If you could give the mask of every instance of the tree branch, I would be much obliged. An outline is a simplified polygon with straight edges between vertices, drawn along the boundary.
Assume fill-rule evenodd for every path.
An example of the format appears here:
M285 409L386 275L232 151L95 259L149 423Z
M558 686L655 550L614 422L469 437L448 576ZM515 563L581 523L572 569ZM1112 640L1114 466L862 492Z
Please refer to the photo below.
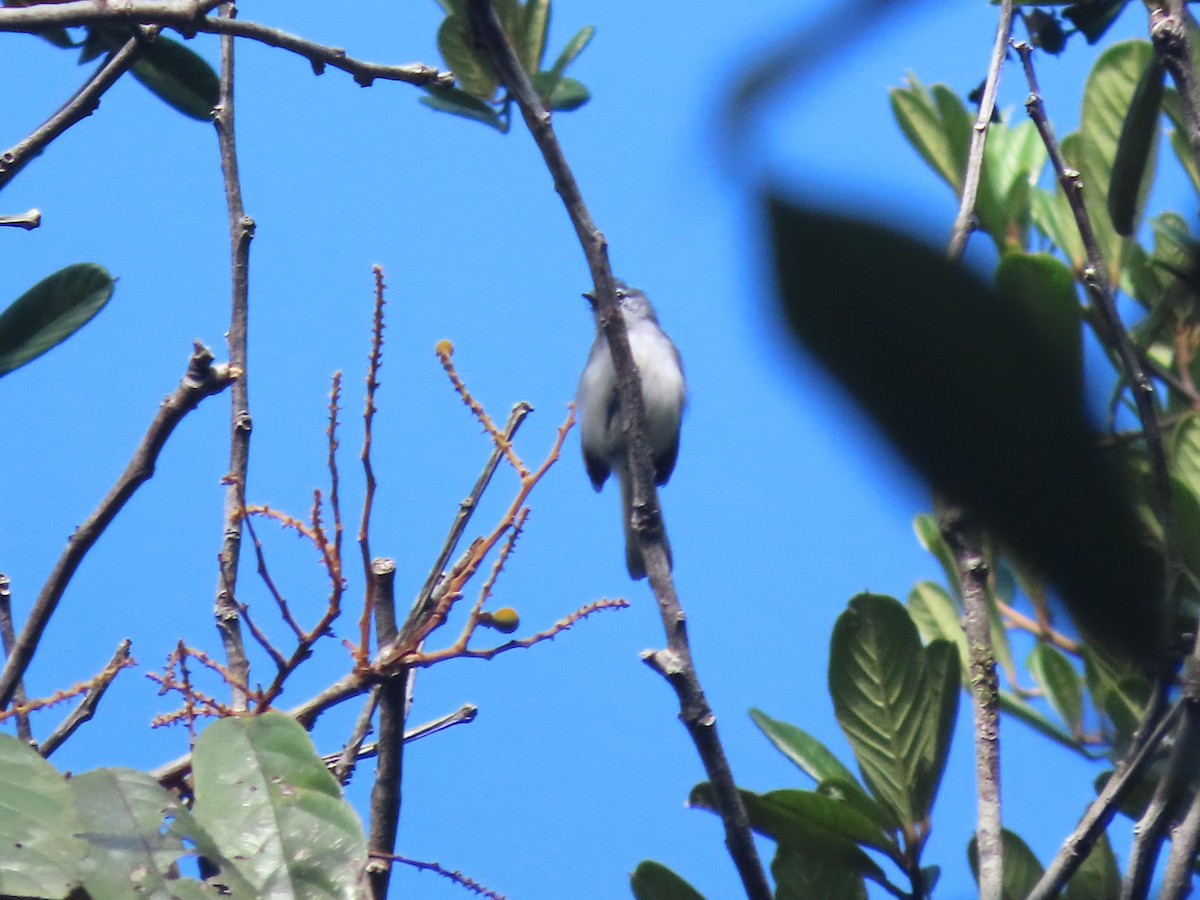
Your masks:
M25 139L0 155L0 189L7 185L31 160L37 156L54 140L71 127L89 116L98 108L101 96L135 63L142 51L143 37L133 37L107 58L71 98L56 112ZM20 9L15 7L2 7L0 14ZM37 214L34 224L26 227L36 227L41 215Z
M17 227L27 230L33 230L39 227L41 223L41 212L37 209L32 209L25 213L18 215L0 215L0 226L7 227Z
M954 261L960 260L969 238L975 227L975 208L985 149L987 133L994 112L995 102L1001 70L1007 53L1012 28L1013 0L1003 0L994 48L972 136L960 205L952 230L947 253L948 258Z
M247 357L248 335L248 271L250 243L254 234L255 222L245 214L242 199L236 148L234 110L234 40L230 37L221 37L220 97L214 115L227 205L231 252L231 317L227 335L230 363L242 373L233 387L231 399L230 462L226 480L222 547L219 556L221 569L214 611L217 628L221 636L229 669L236 684L249 685L249 662L245 652L236 595L246 498L246 484L252 423L249 409ZM233 707L240 710L246 707L247 697L242 689L234 687L232 693ZM233 4L223 4L220 16L233 16Z
M237 372L229 365L212 366L213 356L208 349L197 343L182 381L173 393L164 400L148 430L121 477L96 509L71 537L66 548L43 587L0 675L0 709L7 707L33 656L43 632L76 570L89 550L138 488L152 477L157 459L167 439L179 422L205 398L218 393L235 380Z
M95 679L84 698L59 726L38 748L39 755L47 758L61 746L81 726L92 719L99 702L119 672L129 664L131 642L127 637L121 643L103 672Z
M1150 37L1160 62L1170 74L1179 94L1188 143L1195 163L1200 166L1200 83L1193 63L1189 40L1185 4L1180 0L1160 0L1148 4L1150 15Z
M748 898L768 900L772 895L749 827L746 812L716 730L716 719L700 688L686 634L686 620L674 588L646 433L646 419L639 377L616 296L614 280L608 260L606 240L594 223L552 128L550 115L543 107L502 28L490 0L467 0L467 11L474 33L487 49L497 73L518 106L554 180L555 187L563 201L591 271L599 313L618 377L618 396L629 421L628 438L635 529L667 637L668 648L642 657L674 687L680 704L680 716L699 753L714 791L714 798L725 829L727 847L740 875Z
M0 574L0 645L6 658L11 654L16 638L12 614L10 580L6 575ZM22 712L17 715L16 728L18 740L30 745L35 744L32 734L28 713ZM14 700L17 708L25 704L26 696L22 682L18 681L14 694Z
M347 72L362 86L369 86L376 80L396 81L419 86L450 87L454 82L453 73L422 64L384 65L348 57L343 49L324 45L260 24L223 16L214 18L205 14L220 4L218 0L124 0L120 3L98 3L93 0L72 0L64 3L45 3L27 7L0 7L0 32L36 32L49 27L66 27L115 23L137 23L171 28L187 39L199 32L246 38L302 56L309 61L315 74L321 74L326 65Z

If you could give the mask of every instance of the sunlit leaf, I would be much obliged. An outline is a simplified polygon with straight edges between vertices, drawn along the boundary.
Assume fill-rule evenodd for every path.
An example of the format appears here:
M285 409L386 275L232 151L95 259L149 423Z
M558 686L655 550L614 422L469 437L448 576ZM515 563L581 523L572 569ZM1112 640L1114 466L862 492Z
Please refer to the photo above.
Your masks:
M1041 642L1035 646L1028 659L1029 670L1042 689L1050 706L1066 724L1072 734L1077 736L1082 733L1083 710L1083 678L1062 652L1047 643Z

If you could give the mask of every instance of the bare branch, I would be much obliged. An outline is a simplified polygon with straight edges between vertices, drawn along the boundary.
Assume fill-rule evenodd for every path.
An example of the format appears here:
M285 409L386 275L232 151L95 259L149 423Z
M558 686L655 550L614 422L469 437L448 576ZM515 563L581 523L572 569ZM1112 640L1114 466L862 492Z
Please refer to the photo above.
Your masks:
M367 751L363 746L365 739L372 730L372 722L378 703L380 690L378 684L369 693L349 738L341 753L327 755L324 760L339 783L344 786L348 784L355 770L358 761L373 755L378 743L372 745L372 751Z
M1160 62L1170 74L1178 91L1186 135L1194 162L1200 166L1200 80L1197 76L1189 41L1188 14L1184 0L1158 0L1147 3L1150 15L1150 37Z
M504 896L484 887L458 871L449 871L436 862L423 862L395 854L380 855L371 850L372 860L384 859L401 863L420 870L433 872L451 881L473 893L492 900L505 900Z
M972 231L975 227L975 208L985 149L987 131L991 123L1001 70L1007 53L1009 40L1012 29L1013 0L1002 0L1000 18L991 61L986 79L972 136L960 205L952 231L946 256L953 261L960 260Z
M214 612L230 669L238 683L249 684L249 665L240 628L236 595L240 558L252 422L249 409L248 386L248 282L249 250L255 227L254 221L245 214L242 198L235 137L234 78L234 41L230 36L221 39L220 95L214 117L227 205L231 252L231 310L227 341L231 364L243 373L233 388L231 399L230 460L227 476L222 545L219 558L221 570ZM246 709L247 697L235 687L232 700L235 709ZM220 16L229 18L236 13L231 2L221 5Z
M113 519L139 487L152 477L157 459L167 439L179 422L205 398L220 392L235 380L236 370L228 365L213 366L211 352L197 342L189 362L187 371L177 389L162 402L154 419L122 475L97 508L75 532L42 589L0 676L0 709L7 706L31 661L42 634L79 564Z
M371 458L374 416L377 411L375 397L380 385L378 376L382 363L383 334L385 325L384 313L386 287L381 266L374 266L373 270L375 283L371 349L369 353L364 414L363 446L360 455L365 477L365 490L360 528L358 538L366 581L370 585L373 575L373 561L369 543L370 521L376 487ZM357 653L359 666L367 666L369 657L369 642L373 596L369 589L365 594L363 611L360 621L360 643Z
M71 2L39 4L27 7L0 7L0 32L19 32L34 33L50 27L65 27L119 23L133 23L172 28L187 39L199 32L249 39L294 53L309 60L315 74L321 74L326 66L348 72L360 86L370 86L375 80L394 81L421 86L450 87L454 82L453 73L422 64L386 65L360 60L347 56L344 49L324 45L257 23L226 17L214 18L204 15L219 5L220 0L124 0L120 3L98 3L93 0L71 0Z
M607 253L607 243L592 218L554 132L551 121L509 41L489 0L467 0L466 8L474 32L488 52L493 65L510 96L515 100L552 176L589 265L599 313L616 370L619 401L628 418L628 451L632 485L633 529L642 552L667 637L668 648L649 659L670 665L651 663L675 689L680 705L680 717L699 753L714 791L714 801L725 828L726 844L750 900L768 900L773 896L750 830L746 812L716 730L715 717L704 696L693 663L686 633L686 620L671 577L666 535L655 485L654 468L646 436L646 417L639 375L633 359Z
M6 659L11 653L16 637L12 613L10 581L6 575L0 574L0 643ZM35 744L31 731L28 714L23 712L18 714L16 727L18 740L30 745ZM20 707L26 702L26 695L22 682L18 681L14 695L15 706Z
M120 49L109 55L72 98L32 133L16 145L0 155L0 188L6 186L31 160L37 156L54 140L71 127L89 116L98 108L101 96L136 62L142 51L144 37L132 37ZM12 11L25 11L15 7L2 7L0 16ZM35 210L26 215L38 214L33 224L23 227L36 227L41 215Z
M18 227L27 230L33 230L39 227L41 223L41 212L36 209L32 209L25 213L20 215L0 215L0 227Z
M86 695L79 705L39 747L38 752L46 759L56 750L82 725L93 718L96 709L105 692L121 670L133 664L130 655L131 641L125 638L120 644L107 666L93 682Z
M368 849L371 856L366 869L372 895L378 900L386 900L391 872L390 854L394 853L402 796L404 733L408 688L412 673L408 667L403 667L385 679L379 687L379 722L378 761L370 798ZM375 618L377 646L380 650L394 643L398 635L395 608L394 585L396 566L392 559L378 559L373 562L368 590L372 595Z

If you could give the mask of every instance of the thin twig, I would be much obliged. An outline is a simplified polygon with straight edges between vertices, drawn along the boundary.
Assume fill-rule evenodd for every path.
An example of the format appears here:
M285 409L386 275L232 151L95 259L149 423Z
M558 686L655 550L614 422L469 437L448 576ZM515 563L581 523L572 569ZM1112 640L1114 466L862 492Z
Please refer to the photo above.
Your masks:
M502 27L490 0L467 0L467 10L471 25L510 96L515 100L553 178L588 263L595 289L600 322L604 329L617 375L618 398L627 418L627 438L632 487L633 529L647 566L651 588L657 600L669 648L644 657L675 689L680 706L680 717L698 751L713 789L715 804L724 826L727 847L750 900L768 900L773 896L749 826L746 810L716 730L716 719L702 691L691 656L683 610L676 596L649 446L641 384L618 303L605 240L593 220L555 134L548 111L544 109Z
M370 798L368 850L372 857L367 864L367 876L374 900L386 900L391 872L390 855L394 852L401 804L404 738L408 683L413 674L407 666L388 676L379 689L379 730L377 767ZM368 589L373 596L377 646L379 650L394 643L398 635L395 608L394 585L396 566L392 559L377 559L373 563Z
M531 405L520 401L512 409L501 434L504 441L494 441L492 451L484 467L467 497L462 501L442 547L400 631L399 643L407 643L413 634L419 631L436 602L435 591L440 583L448 562L455 550L468 524L504 453L504 446L511 443L521 424L532 410Z
M132 664L130 657L131 640L126 639L121 642L109 663L95 680L82 701L47 739L39 745L38 752L46 759L53 753L82 725L93 718L96 709L104 694L121 670Z
M449 87L454 83L453 73L422 64L386 65L351 58L341 48L323 45L258 23L231 18L208 18L205 13L218 5L219 0L207 0L201 3L184 0L124 0L120 3L98 3L93 0L72 0L72 2L0 8L0 32L37 32L50 27L65 27L119 23L136 23L172 28L188 39L199 32L249 39L291 52L308 60L315 74L321 74L326 66L348 72L360 86L370 86L375 80L394 81L420 86Z
M12 614L10 580L6 575L0 574L0 643L6 659L11 653L16 638ZM18 739L27 744L34 744L28 713L18 713L16 726ZM20 708L27 700L23 684L19 680L14 696L15 705Z
M382 859L401 863L420 870L433 872L451 881L473 893L492 900L505 900L504 896L479 884L472 879L458 871L449 871L436 862L426 862L412 859L396 854L381 855L371 851L372 860Z
M231 397L230 460L226 483L222 547L220 553L220 575L214 612L230 669L239 683L249 684L249 664L239 623L239 610L235 599L239 569L252 422L249 409L247 355L249 250L255 227L254 221L244 213L236 148L234 108L234 40L226 35L221 40L220 94L214 114L227 207L231 252L231 312L227 340L230 364L241 372ZM232 700L235 709L245 709L247 698L235 687ZM223 18L236 14L232 3L224 3L219 11Z
M377 483L374 475L371 457L374 417L377 410L375 398L380 385L379 372L382 365L383 334L385 325L384 313L386 287L382 268L377 265L373 267L374 281L374 300L371 348L369 354L364 413L363 442L360 457L364 470L365 486L362 514L358 540L366 581L370 585L373 575L373 560L370 549L370 521ZM369 640L372 615L373 594L369 589L365 594L363 612L359 622L360 640L358 652L359 664L365 666L369 657Z
M56 112L22 141L0 155L0 188L6 186L31 160L37 156L54 140L71 127L89 116L98 108L101 96L135 63L141 54L144 38L136 36L126 41L120 49L109 55L76 93ZM15 7L2 7L0 16L19 9ZM25 227L35 227L40 218L39 213L33 224Z
M984 156L987 132L992 120L1001 70L1008 51L1008 44L1012 29L1013 0L1003 0L994 48L981 99L977 118L974 126L959 208L952 230L947 253L949 259L956 262L961 258L976 221L976 202Z
M79 564L126 502L153 474L156 461L167 439L179 422L205 398L220 392L235 380L235 371L228 365L214 366L211 352L197 342L181 383L162 403L142 441L118 481L85 522L77 528L42 589L0 675L0 710L7 706L31 661L42 634Z
M357 719L354 728L341 753L326 756L324 760L339 783L344 786L348 784L360 759L366 758L374 753L368 753L364 750L363 743L372 730L372 722L378 703L380 689L378 685L370 691Z
M1014 45L1021 59L1030 90L1026 103L1028 113L1040 135L1073 215L1087 258L1082 281L1102 324L1098 330L1101 340L1115 351L1124 379L1133 396L1138 418L1144 434L1148 458L1158 499L1158 510L1163 530L1166 583L1163 593L1169 605L1173 603L1175 585L1180 569L1179 552L1172 486L1154 399L1154 389L1139 360L1137 352L1121 320L1083 194L1084 188L1079 171L1069 168L1046 115L1032 61L1032 49L1027 43L1019 42ZM1172 622L1176 619L1173 610L1168 609L1163 621Z
M40 226L42 215L40 211L36 209L32 209L25 213L20 215L0 215L0 227L18 227L27 230L34 230Z

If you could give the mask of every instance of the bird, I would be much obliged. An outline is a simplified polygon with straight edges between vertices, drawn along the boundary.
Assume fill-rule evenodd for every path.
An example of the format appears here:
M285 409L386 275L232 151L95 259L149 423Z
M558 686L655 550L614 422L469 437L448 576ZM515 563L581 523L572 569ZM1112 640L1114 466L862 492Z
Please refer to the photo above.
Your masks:
M601 490L611 472L619 482L626 549L626 563L630 577L636 580L646 578L646 565L632 529L632 481L628 467L626 425L617 390L617 378L606 336L600 323L595 295L585 293L596 319L596 334L578 385L576 404L580 418L581 445L586 471L596 492ZM679 351L660 325L651 302L643 292L616 281L616 292L635 364L639 371L647 426L646 436L654 467L656 485L666 484L675 468L679 446L682 417L687 398L686 382ZM666 544L667 558L671 565L670 545Z

